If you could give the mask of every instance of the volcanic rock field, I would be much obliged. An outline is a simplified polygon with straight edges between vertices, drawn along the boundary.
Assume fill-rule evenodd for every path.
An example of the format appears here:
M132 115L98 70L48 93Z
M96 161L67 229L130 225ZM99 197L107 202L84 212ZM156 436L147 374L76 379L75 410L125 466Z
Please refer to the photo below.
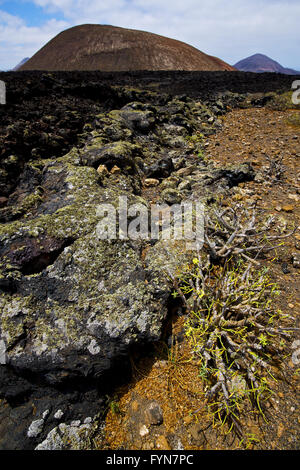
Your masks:
M23 72L0 73L7 89L7 105L0 105L0 356L0 449L28 449L113 448L112 440L105 437L105 422L116 390L131 383L133 374L131 357L139 361L149 354L154 345L168 340L170 318L183 307L172 298L174 287L167 273L173 273L191 257L180 243L175 245L149 240L98 240L96 229L98 223L97 208L102 202L117 205L119 196L127 196L129 204L170 204L197 200L209 207L221 200L237 201L240 188L251 187L255 195L268 179L255 153L249 151L239 156L228 150L231 142L241 141L232 128L220 155L227 116L240 112L236 127L246 112L287 113L281 97L288 95L295 76L233 72ZM281 206L277 214L288 214L289 222L299 223L297 208L299 189L296 180L283 187L279 176L278 186L284 199L261 210L268 211ZM150 433L149 442L125 442L120 435L114 448L155 448L159 436L168 439L170 448L176 448L176 440L165 427L156 435ZM283 254L277 263L279 273L284 262L292 273L295 285L298 278L299 230L288 255ZM288 145L292 157L299 162L299 129L296 118L288 144L277 142L275 155ZM197 443L188 433L180 437L185 449L204 447L206 442ZM276 445L285 448L297 448L298 437L292 432L293 440L277 441ZM270 115L259 115L262 125L269 126ZM107 425L112 433L118 426L112 417ZM297 309L300 303L295 298L289 302ZM249 124L249 140L256 133ZM272 449L271 439L263 444ZM210 435L212 448L214 435Z

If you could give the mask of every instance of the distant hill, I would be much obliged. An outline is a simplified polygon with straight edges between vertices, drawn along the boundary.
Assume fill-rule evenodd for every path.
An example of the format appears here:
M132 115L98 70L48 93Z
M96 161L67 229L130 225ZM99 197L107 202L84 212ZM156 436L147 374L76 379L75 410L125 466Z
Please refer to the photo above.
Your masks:
M12 69L14 71L15 71L19 70L22 65L26 63L29 59L28 57L26 58L24 58L17 66Z
M68 29L57 35L24 64L18 70L72 71L79 70L117 71L152 70L177 70L198 71L205 70L209 71L234 70L232 66L215 57L206 54L191 46L179 41L147 32L105 25L96 25L86 24Z
M299 75L300 72L292 69L286 68L282 66L277 62L273 60L267 56L262 54L255 54L238 62L234 66L235 68L241 71L258 73L269 72L294 75Z

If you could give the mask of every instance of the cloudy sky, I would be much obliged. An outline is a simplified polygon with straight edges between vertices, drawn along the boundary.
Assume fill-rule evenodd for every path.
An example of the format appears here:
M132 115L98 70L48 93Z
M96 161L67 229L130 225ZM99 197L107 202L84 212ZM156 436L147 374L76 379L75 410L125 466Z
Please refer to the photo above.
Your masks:
M216 55L232 65L243 58L258 52L263 53L278 61L284 66L300 70L300 0L123 0L0 0L0 71L12 68L25 57L30 57L55 35L72 26L86 23L108 24L153 32L186 42L209 54Z

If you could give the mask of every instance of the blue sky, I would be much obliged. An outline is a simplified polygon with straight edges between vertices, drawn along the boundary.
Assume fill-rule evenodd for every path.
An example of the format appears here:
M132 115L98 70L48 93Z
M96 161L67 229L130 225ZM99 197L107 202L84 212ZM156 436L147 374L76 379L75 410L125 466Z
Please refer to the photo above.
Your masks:
M72 26L87 23L106 24L144 30L171 37L188 43L209 54L215 55L232 64L243 58L258 52L268 55L285 66L300 70L300 29L299 25L300 13L300 0L208 0L9 0L0 0L0 71L12 68L25 57L30 57L58 33Z
M23 19L25 23L29 26L40 26L46 21L50 19L52 15L46 12L45 9L40 6L34 4L34 2L30 2L14 0L10 0L8 1L0 1L0 9L5 12L15 16Z

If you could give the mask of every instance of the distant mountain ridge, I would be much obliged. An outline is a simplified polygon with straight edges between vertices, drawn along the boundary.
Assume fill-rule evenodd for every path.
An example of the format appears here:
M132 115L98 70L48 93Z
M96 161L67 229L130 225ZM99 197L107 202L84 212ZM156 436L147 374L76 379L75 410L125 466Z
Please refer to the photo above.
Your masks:
M24 64L18 70L73 71L79 70L84 71L125 71L146 70L153 71L157 70L218 71L226 70L231 71L235 70L232 66L218 58L208 55L197 49L182 42L152 33L106 25L87 24L69 28L57 35Z
M19 70L21 66L27 62L30 58L28 57L26 58L24 58L19 64L15 66L12 70L15 71Z
M283 67L282 65L267 56L263 54L258 53L244 59L238 62L233 66L240 71L260 73L269 72L279 73L293 75L299 75L300 72L295 70Z

